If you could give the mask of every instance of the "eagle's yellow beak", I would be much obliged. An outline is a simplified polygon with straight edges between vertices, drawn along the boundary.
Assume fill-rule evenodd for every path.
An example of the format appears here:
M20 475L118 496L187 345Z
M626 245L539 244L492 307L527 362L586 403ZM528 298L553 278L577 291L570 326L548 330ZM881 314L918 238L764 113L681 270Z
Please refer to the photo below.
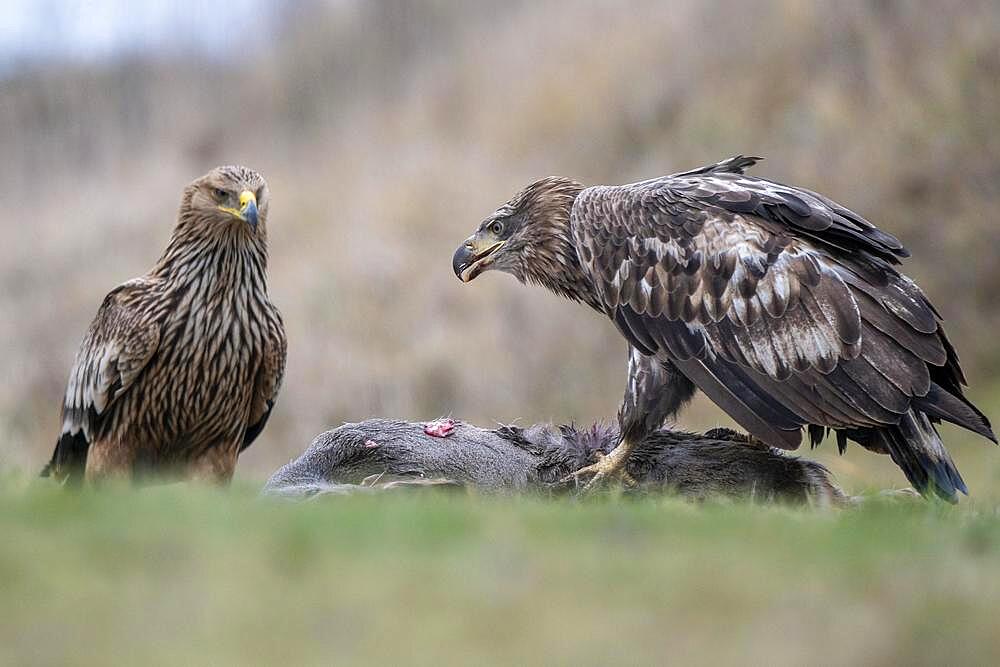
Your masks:
M465 241L456 251L453 257L453 269L457 277L464 282L468 282L472 280L488 267L492 262L492 258L506 243L505 239L497 241L493 238L482 238L482 233L477 233Z
M254 228L256 228L258 221L258 213L256 197L253 192L246 190L240 193L239 201L240 205L240 216Z
M219 209L226 212L235 217L249 223L251 227L255 229L258 223L258 211L256 197L254 193L248 190L240 192L239 201L240 208L238 210L234 208L225 206L218 206Z

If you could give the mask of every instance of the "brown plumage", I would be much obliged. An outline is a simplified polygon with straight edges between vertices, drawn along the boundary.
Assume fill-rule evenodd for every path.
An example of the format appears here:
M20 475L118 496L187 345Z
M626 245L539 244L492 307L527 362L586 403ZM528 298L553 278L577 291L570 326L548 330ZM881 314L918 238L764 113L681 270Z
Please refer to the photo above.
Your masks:
M499 269L588 305L609 317L629 343L629 380L620 416L624 445L588 471L600 476L621 470L632 445L677 411L699 388L753 435L773 446L794 450L805 427L815 445L828 429L835 429L841 450L849 438L874 451L889 454L917 488L951 499L966 487L932 424L945 419L995 440L987 419L963 395L964 376L935 309L916 285L895 268L908 254L899 241L848 209L818 194L744 174L758 159L739 156L708 167L623 186L585 187L568 179L548 178L534 183L489 217L455 254L454 270L466 282L487 269Z
M156 265L145 275L122 284L107 295L81 345L69 378L62 411L63 427L52 457L43 473L64 481L95 480L111 476L133 479L145 475L165 475L225 482L233 475L238 454L260 434L273 408L285 366L286 342L281 316L268 298L266 281L268 188L260 174L241 166L218 167L185 187L173 236Z

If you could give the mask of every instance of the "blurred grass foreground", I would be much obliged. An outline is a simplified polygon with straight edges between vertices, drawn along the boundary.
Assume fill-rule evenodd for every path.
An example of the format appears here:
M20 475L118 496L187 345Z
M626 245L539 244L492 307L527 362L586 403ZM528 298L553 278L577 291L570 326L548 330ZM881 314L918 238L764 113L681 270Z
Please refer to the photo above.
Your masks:
M300 504L256 498L254 488L236 487L228 493L176 485L137 492L109 489L102 493L67 494L47 486L28 489L10 480L0 488L0 582L0 662L13 665L58 664L663 664L985 665L1000 662L996 615L1000 602L1000 523L995 505L945 506L921 502L872 504L838 513L747 505L692 505L673 500L573 502L428 494L338 497Z

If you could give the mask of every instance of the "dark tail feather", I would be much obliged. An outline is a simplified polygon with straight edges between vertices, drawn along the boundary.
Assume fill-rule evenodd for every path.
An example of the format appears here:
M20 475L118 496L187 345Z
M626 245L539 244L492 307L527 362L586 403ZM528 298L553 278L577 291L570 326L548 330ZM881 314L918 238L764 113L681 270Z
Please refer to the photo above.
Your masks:
M933 418L947 421L967 429L991 440L996 444L997 438L991 428L989 420L970 402L962 396L956 396L946 390L936 383L932 382L928 394L913 401L913 406Z
M75 434L64 433L57 442L51 460L42 470L40 474L41 477L53 477L60 481L70 485L77 485L82 481L86 465L89 444L83 432L79 431Z
M875 434L882 442L893 460L902 470L915 489L925 496L931 492L951 503L957 502L957 491L968 494L966 485L933 426L924 413L912 410L902 417L898 425L877 430Z

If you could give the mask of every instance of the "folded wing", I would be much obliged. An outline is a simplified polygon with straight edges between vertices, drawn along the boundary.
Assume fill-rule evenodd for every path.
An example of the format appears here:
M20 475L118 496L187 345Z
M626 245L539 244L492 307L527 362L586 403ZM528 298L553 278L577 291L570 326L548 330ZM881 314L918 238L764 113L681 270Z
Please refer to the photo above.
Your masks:
M70 373L62 410L63 426L52 458L42 474L77 481L83 473L90 444L102 435L109 408L131 389L158 348L160 340L160 329L157 310L145 308L143 296L153 288L147 279L136 279L123 284L107 295L81 345Z
M907 253L900 242L851 211L815 193L743 175L753 159L739 157L711 167L626 186L586 188L575 201L572 222L577 251L608 313L631 344L642 352L668 358L701 389L751 433L773 445L792 449L799 444L801 427L811 425L810 434L817 441L826 427L849 430L897 425L915 408L934 420L948 420L992 438L988 420L961 395L964 379L956 356L943 331L938 314L919 288L894 267Z

